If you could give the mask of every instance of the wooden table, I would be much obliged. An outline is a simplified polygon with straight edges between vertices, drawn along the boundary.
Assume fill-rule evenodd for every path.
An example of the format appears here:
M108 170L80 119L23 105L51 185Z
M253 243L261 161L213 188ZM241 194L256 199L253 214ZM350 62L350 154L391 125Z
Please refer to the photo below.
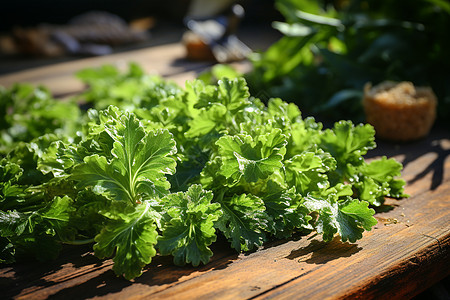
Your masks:
M376 214L379 223L356 244L343 243L337 238L326 244L317 236L296 236L290 239L270 242L256 252L240 254L231 249L226 241L219 241L213 245L214 256L209 264L195 268L174 266L171 257L157 257L146 267L143 275L131 282L114 276L111 260L102 261L94 257L89 247L66 248L60 258L50 263L28 262L0 268L0 283L1 297L23 299L42 299L50 297L70 299L95 298L120 299L139 299L143 298L160 299L260 299L264 298L287 299L299 298L304 299L372 298L405 299L418 294L450 274L450 131L435 127L426 139L417 142L400 145L378 141L378 148L368 154L369 158L384 155L395 158L404 163L403 177L407 182L406 191L412 197L401 200L387 199L387 205ZM79 60L20 72L0 77L0 85L8 86L15 82L27 82L46 85L57 97L79 93L84 87L72 74L79 69L98 66L108 63L124 66L130 61L137 61L147 72L160 74L181 84L187 79L192 79L200 72L211 65L207 63L189 63L184 60L184 48L179 44L171 44L108 56ZM248 62L236 65L243 70L249 67Z

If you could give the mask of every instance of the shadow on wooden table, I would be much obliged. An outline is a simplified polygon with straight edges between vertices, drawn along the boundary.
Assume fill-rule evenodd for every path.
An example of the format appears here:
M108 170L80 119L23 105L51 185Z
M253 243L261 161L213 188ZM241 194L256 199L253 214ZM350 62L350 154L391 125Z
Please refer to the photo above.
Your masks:
M340 258L345 257L349 257L363 249L356 244L345 243L341 242L340 237L336 237L330 242L325 242L313 239L308 246L298 249L290 251L292 252L285 258L293 260L298 260L298 262L305 262L309 264L324 264L330 261Z
M426 138L416 141L405 143L398 143L376 139L377 148L369 152L366 157L369 158L380 156L394 157L402 163L404 168L414 164L418 160L423 159L428 162L424 165L420 165L421 169L414 172L414 177L406 178L407 184L410 185L420 180L429 174L432 176L430 190L434 190L443 183L444 177L444 167L445 161L450 154L450 131L440 128L434 128L430 134Z
M165 289L170 286L189 279L199 273L204 273L214 270L226 268L233 260L237 259L238 254L226 247L219 249L213 249L215 254L209 264L198 267L187 266L179 267L174 265L171 256L156 256L150 264L144 268L143 274L130 282L121 277L117 277L112 270L113 263L111 259L107 260L100 260L93 255L90 248L79 247L65 250L57 260L50 262L25 262L14 264L9 268L5 268L0 281L0 290L5 291L0 298L26 298L41 299L50 297L55 298L88 298L116 293L132 285L140 284L150 288L154 292Z

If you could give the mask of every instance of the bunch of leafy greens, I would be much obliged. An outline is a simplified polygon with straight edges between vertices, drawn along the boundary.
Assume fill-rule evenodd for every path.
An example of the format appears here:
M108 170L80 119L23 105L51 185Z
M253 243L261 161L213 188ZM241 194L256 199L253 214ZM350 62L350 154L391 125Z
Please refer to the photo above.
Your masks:
M128 72L122 73L112 66L81 71L78 76L91 87L81 96L91 107L88 111L80 110L74 103L54 100L44 89L21 85L2 91L2 111L0 175L0 262L10 263L23 256L31 254L42 260L56 257L63 244L93 243L94 254L100 258L114 258L113 270L128 279L136 278L155 255L172 255L176 265L207 263L213 254L209 247L221 233L237 251L255 250L270 239L290 237L294 232L317 231L328 242L338 234L342 241L354 242L377 223L372 206L379 206L386 197L404 197L403 188L405 181L398 179L402 166L396 160L383 158L367 163L362 156L375 146L373 128L369 125L354 126L350 121L340 121L330 129L325 129L311 118L303 119L297 106L278 99L270 99L267 106L250 95L244 79L222 79L215 85L207 85L199 80L188 82L183 89L158 77L145 75L137 65L131 65Z
M450 24L450 2L439 0L413 0L406 2L387 0L318 1L312 0L276 0L275 5L285 18L285 22L274 22L273 26L283 34L282 38L271 46L268 50L253 57L254 70L245 76L252 92L281 98L299 105L303 113L326 119L338 120L344 118L359 122L365 120L361 103L364 85L369 82L376 84L386 80L401 81L410 81L419 86L430 86L436 94L439 101L438 117L441 122L447 122L450 111L450 76L448 70L450 66L450 40L447 35Z

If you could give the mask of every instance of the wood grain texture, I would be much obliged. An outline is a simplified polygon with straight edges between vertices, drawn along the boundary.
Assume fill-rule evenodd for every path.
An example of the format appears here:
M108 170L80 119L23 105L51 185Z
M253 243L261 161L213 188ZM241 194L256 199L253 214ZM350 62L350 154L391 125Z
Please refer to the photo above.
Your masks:
M287 240L271 241L254 253L237 254L225 240L220 240L211 247L215 254L209 264L195 268L174 266L171 257L156 257L146 268L142 276L130 282L114 276L111 259L102 261L94 257L89 247L67 247L58 259L49 263L28 262L0 268L0 282L1 298L28 299L64 298L75 299L95 298L110 299L267 299L339 299L343 298L370 299L378 298L403 299L412 297L450 274L450 131L435 128L427 138L413 143L397 144L378 141L378 147L367 155L369 159L383 155L396 158L404 164L402 176L407 182L406 191L412 197L401 200L388 199L386 204L376 215L378 222L371 232L366 232L363 239L354 244L343 243L337 238L326 244L317 235L297 236ZM84 88L73 77L73 72L87 66L97 66L107 63L123 64L132 59L142 65L147 73L153 70L179 82L192 78L207 66L196 63L182 63L177 59L183 55L183 49L173 45L121 54L111 57L81 60L0 77L0 84L26 81L47 84L55 94L65 95L77 92Z
M52 92L55 97L59 97L79 93L85 89L83 83L74 76L76 72L86 68L93 68L108 64L114 65L121 70L126 70L130 62L137 62L143 69L146 73L158 75L170 79L183 86L185 81L196 78L199 73L212 66L211 62L193 62L185 59L185 49L183 45L179 43L169 44L98 57L94 57L26 70L6 75L0 76L0 86L8 87L18 82L25 82L37 85L44 85ZM244 72L249 69L249 62L237 62L232 64L239 70Z
M135 61L139 63L146 73L152 74L156 74L167 77L175 74L177 75L205 69L211 63L193 62L188 62L184 60L184 47L179 43L164 45L105 56L88 58L22 71L11 74L0 76L0 85L9 86L17 82L28 82L37 85L43 85L49 88L56 97L80 92L86 87L73 75L78 71L87 68L98 67L107 64L112 64L123 70L127 68L129 62Z

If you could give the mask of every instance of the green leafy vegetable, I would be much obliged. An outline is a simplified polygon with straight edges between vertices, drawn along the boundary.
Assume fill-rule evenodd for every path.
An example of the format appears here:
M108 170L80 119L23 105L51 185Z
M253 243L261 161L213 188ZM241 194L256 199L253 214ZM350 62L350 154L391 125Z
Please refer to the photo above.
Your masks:
M171 135L167 130L163 131L159 130L146 133L143 127L133 114L120 115L116 109L110 107L109 111L104 113L111 117L103 124L106 133L113 142L110 152L112 156L108 161L107 156L100 156L96 154L84 158L84 163L78 165L74 168L71 178L79 182L83 186L96 186L114 194L115 198L119 200L128 200L132 202L140 202L143 196L151 197L155 195L161 196L167 193L170 185L165 176L165 174L174 174L176 162L170 156L176 152L175 144Z
M280 128L268 134L256 137L256 142L251 136L247 135L225 136L220 138L216 143L219 147L219 153L222 158L222 164L219 173L229 180L231 185L242 179L249 183L256 182L260 179L264 179L282 167L281 161L285 153L286 137L282 134Z
M313 211L317 211L319 214L317 221L316 229L318 233L322 233L325 241L330 241L337 232L341 237L342 241L356 242L357 240L362 238L362 234L364 230L370 230L373 226L377 224L377 220L371 216L374 214L373 209L368 208L369 203L349 198L340 201L336 199L336 195L330 194L328 199L316 198L314 196L310 196L305 199L304 205L309 209Z
M81 113L77 104L73 101L56 101L51 96L49 91L43 87L36 88L26 84L16 84L8 90L0 86L0 113L1 117L0 126L0 157L4 157L10 151L20 142L29 142L47 133L57 134L58 139L64 139L75 134L76 129L79 125L78 121Z
M217 225L227 238L231 239L231 245L238 251L246 251L262 245L266 239L266 235L265 231L268 231L268 224L269 218L265 210L264 202L259 198L253 195L240 194L242 195L236 195L229 199L220 201L222 207L224 212L223 216L219 221Z
M143 267L151 262L151 258L156 255L155 245L157 241L158 234L154 220L150 213L151 206L149 202L138 205L132 213L120 213L116 215L121 219L110 221L95 238L96 244L94 245L95 255L101 258L106 258L114 255L114 264L113 269L117 275L122 275L127 279L132 279L140 275Z
M92 243L96 257L113 259L115 273L128 279L139 276L155 255L172 255L176 265L208 263L213 254L210 245L222 234L237 251L255 250L271 238L288 238L294 233L316 230L326 242L339 235L342 241L355 242L376 223L371 206L381 205L386 197L405 197L403 190L405 182L399 178L402 165L385 157L367 163L363 156L375 146L373 128L368 125L355 125L348 121L337 122L333 128L322 130L323 126L312 118L303 119L297 106L278 99L270 99L265 106L262 101L250 96L245 80L241 78L221 78L215 86L199 81L187 82L184 89L156 77L148 76L136 65L131 65L128 72L123 73L110 66L80 72L78 76L91 86L82 96L94 107L86 111L78 109L71 101L62 103L40 90L34 90L27 86L17 86L2 92L6 104L1 111L5 116L2 129L0 168L0 263L11 263L22 256L31 254L40 259L54 258L65 245ZM78 113L66 123L51 111L46 116L41 109L57 103ZM20 103L13 100L22 98L32 99L33 107L18 111L38 116L29 123L13 115ZM44 130L35 133L33 126L38 123ZM22 134L12 134L20 124Z
M170 219L163 227L163 234L158 240L158 247L162 255L172 254L174 257L174 263L178 265L183 265L187 263L197 266L201 263L207 264L214 253L207 247L216 240L216 233L214 224L222 214L219 203L210 203L214 195L210 192L204 191L200 185L192 185L186 193L179 192L171 194L163 198L162 201L167 209L167 213Z

